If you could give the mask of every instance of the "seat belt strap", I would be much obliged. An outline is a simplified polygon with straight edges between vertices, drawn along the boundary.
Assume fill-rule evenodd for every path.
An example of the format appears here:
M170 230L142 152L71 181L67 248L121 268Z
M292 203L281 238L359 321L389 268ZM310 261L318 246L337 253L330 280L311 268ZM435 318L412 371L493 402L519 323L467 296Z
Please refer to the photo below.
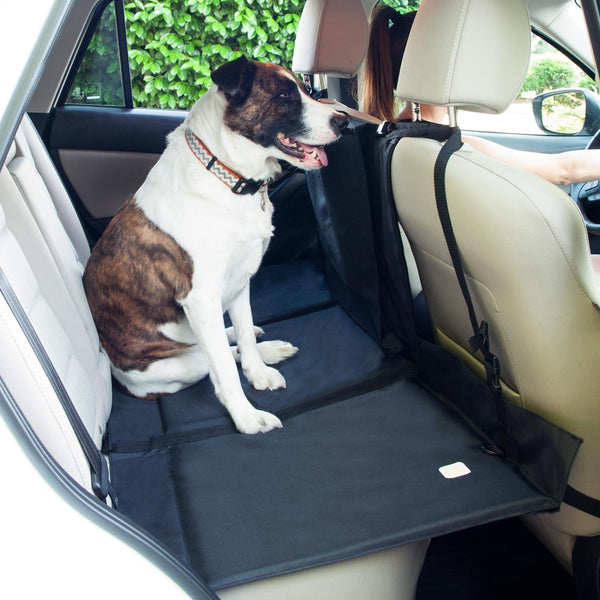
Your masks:
M0 267L0 291L12 312L38 359L60 402L79 442L89 464L91 471L92 488L96 496L105 503L110 496L113 507L117 508L117 498L110 482L108 464L105 458L95 444L74 405L63 383L27 315L2 269Z
M568 484L562 501L575 508L600 519L600 500L591 497L577 490L569 485Z
M500 361L489 349L488 323L483 319L479 324L468 287L448 208L445 179L446 168L451 155L462 147L461 132L457 126L450 137L442 147L439 153L434 166L434 189L438 214L448 249L461 291L467 307L469 317L474 334L469 341L472 352L480 351L483 356L488 386L493 392L496 399L497 414L503 429L504 444L502 450L503 454L507 455L509 450L509 439L507 433L505 407L501 397L500 372Z

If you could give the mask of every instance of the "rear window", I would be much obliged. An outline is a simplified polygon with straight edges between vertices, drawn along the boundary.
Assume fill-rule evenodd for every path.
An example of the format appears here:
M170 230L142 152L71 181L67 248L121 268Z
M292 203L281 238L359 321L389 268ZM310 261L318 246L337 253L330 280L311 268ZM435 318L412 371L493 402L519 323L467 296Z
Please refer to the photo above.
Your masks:
M296 32L304 0L144 0L125 1L124 8L133 101L133 106L156 108L188 109L202 93L212 85L210 73L226 62L243 55L251 59L271 62L291 67ZM123 98L114 7L111 1L99 21L66 100L68 104L123 105Z

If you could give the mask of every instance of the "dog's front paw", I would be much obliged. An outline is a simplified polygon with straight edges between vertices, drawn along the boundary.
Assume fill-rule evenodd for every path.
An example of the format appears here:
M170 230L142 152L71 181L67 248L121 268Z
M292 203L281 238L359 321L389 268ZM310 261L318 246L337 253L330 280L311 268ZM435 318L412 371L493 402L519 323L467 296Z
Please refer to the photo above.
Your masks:
M274 414L254 409L252 411L234 420L237 430L242 433L247 434L265 433L274 429L282 428L282 423Z
M298 352L298 348L288 342L279 340L272 340L270 341L264 341L257 344L258 350L261 357L265 364L269 365L276 364L292 356Z
M264 365L250 369L244 370L246 377L251 385L258 390L270 390L270 391L282 388L286 388L286 383L285 379L281 373L275 369Z

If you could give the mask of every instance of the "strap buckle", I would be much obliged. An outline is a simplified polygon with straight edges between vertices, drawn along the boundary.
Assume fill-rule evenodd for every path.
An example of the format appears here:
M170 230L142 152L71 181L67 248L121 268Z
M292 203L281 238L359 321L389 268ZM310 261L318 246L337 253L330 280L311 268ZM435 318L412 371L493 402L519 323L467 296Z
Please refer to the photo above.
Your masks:
M377 134L381 136L385 136L386 135L393 129L394 123L385 120L379 124L377 128Z
M476 334L469 339L470 348L473 353L479 350L483 354L484 360L484 367L486 372L487 382L490 387L495 394L501 394L500 373L500 362L497 356L492 353L489 349L489 342L488 323L483 319Z
M100 463L101 471L100 476L94 471L92 471L91 480L92 489L97 497L103 502L107 504L107 498L110 497L113 508L116 509L118 504L117 497L111 484L107 459L104 455L100 454Z

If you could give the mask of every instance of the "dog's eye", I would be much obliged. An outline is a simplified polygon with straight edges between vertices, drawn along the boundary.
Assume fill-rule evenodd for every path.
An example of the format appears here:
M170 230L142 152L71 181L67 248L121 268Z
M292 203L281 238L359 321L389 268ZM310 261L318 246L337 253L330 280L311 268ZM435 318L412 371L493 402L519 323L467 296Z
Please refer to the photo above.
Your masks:
M291 97L290 92L287 91L285 92L280 93L279 97L283 99L288 99Z

